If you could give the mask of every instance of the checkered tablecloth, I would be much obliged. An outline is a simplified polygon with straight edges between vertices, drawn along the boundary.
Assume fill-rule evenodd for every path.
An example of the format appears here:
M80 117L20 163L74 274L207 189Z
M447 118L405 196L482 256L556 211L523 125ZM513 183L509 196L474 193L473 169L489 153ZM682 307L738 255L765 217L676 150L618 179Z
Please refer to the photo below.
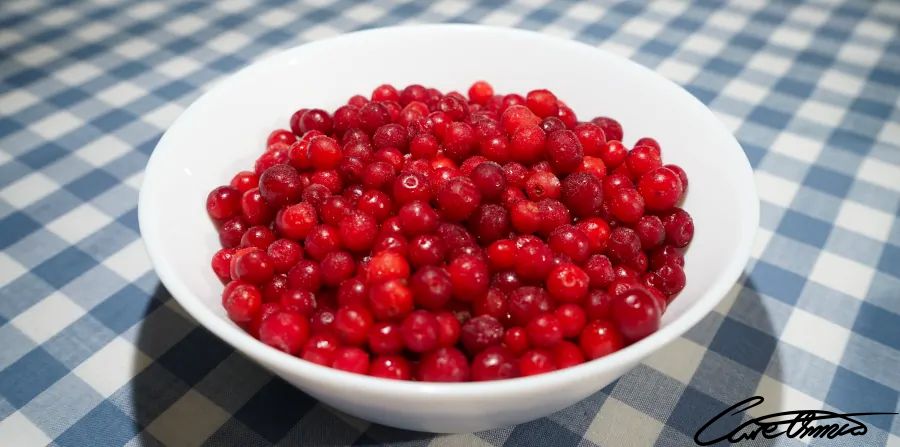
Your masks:
M900 133L900 3L858 1L585 3L520 0L483 4L458 0L415 2L316 0L300 5L285 0L260 4L251 0L155 2L0 1L0 421L0 446L212 445L296 445L392 444L415 445L691 445L694 432L711 416L752 394L767 398L761 410L899 411L900 369ZM532 423L468 435L434 436L377 426L334 412L260 368L195 324L160 285L145 254L138 229L136 207L143 168L161 133L208 84L273 51L363 27L449 21L520 27L583 41L636 60L681 84L708 105L736 134L753 166L762 203L761 229L746 273L721 306L684 337L598 393L568 409ZM812 441L812 445L900 445L900 417L866 417L870 432L864 437ZM801 444L781 437L777 445Z

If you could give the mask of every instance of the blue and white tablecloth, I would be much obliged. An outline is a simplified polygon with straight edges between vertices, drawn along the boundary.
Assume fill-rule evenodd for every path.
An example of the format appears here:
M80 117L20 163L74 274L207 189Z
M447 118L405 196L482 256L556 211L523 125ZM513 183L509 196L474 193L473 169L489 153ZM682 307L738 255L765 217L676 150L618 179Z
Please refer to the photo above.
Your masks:
M781 1L602 3L519 0L478 4L462 0L415 2L329 0L257 2L249 0L157 2L12 0L0 2L0 421L0 446L212 445L372 444L433 445L693 445L692 436L707 419L739 400L758 394L767 398L759 412L826 408L837 412L900 411L900 210L900 3L832 0ZM737 135L754 167L762 208L761 228L746 273L723 304L684 337L613 384L575 406L533 423L467 435L437 436L390 429L338 414L272 376L193 323L161 286L145 254L137 224L136 202L145 162L165 128L208 84L273 51L352 30L387 25L449 21L520 27L583 41L636 60L681 84L708 105ZM868 435L811 441L811 445L900 445L900 417L867 417ZM782 437L758 444L796 445L802 443Z

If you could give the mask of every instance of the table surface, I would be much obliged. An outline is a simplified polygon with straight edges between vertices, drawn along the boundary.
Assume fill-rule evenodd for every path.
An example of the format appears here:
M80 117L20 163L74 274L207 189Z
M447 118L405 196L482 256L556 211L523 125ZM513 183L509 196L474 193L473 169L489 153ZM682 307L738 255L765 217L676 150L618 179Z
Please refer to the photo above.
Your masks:
M0 2L0 353L0 445L267 445L271 444L538 445L691 445L694 432L710 417L747 396L764 395L767 409L896 412L900 387L900 121L900 3L851 1L591 3L514 0L489 5L451 0L430 3L377 1L362 5L346 0L314 0L301 7L284 0L263 5L247 0L207 2L33 1ZM678 82L707 104L737 136L754 168L761 204L761 228L744 275L725 301L693 330L616 382L570 408L532 423L468 435L436 436L390 429L336 413L272 376L193 323L159 283L144 252L138 228L136 206L143 168L161 133L209 84L272 51L357 29L398 24L448 21L526 28L579 40L630 58ZM812 441L813 445L900 445L900 417L872 416L865 437ZM767 444L792 445L800 441L780 438Z

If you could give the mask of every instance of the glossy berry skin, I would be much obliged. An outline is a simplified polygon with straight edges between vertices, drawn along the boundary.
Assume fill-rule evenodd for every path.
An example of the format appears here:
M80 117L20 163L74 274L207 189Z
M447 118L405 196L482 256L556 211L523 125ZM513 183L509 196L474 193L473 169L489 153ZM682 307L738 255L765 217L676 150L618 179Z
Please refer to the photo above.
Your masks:
M359 345L363 343L367 340L370 329L373 323L373 318L370 312L364 307L356 305L349 305L339 309L335 314L334 327L339 337L344 344L355 345Z
M397 214L400 221L401 228L406 235L413 236L432 232L436 229L439 219L437 212L424 202L417 200L405 204L401 207Z
M329 333L313 333L307 340L301 352L301 358L308 361L321 365L330 367L333 363L334 357L339 346L339 342L336 335Z
M240 195L250 189L258 187L259 178L253 171L240 171L231 179L230 186L238 191Z
M318 219L316 210L313 206L307 203L299 203L281 209L276 216L275 223L276 228L279 234L290 239L299 240L306 237L316 224Z
M558 115L559 107L556 96L548 90L542 89L530 91L526 97L526 105L536 116L543 118L552 116L554 117Z
M542 288L530 286L524 286L510 293L507 305L511 319L514 324L523 326L527 324L538 315L551 310L551 301L549 296L546 291Z
M359 374L367 374L369 370L369 354L363 350L357 347L343 347L336 350L332 364L332 368Z
M612 323L606 320L595 320L588 324L584 329L579 338L579 344L584 355L588 360L592 360L607 355L620 349L624 346L624 342L618 330Z
M582 331L587 321L587 317L586 313L581 305L571 303L567 303L561 305L554 310L554 314L559 323L563 336L567 338L573 338L578 336Z
M592 120L592 123L596 125L602 129L607 139L610 140L622 141L624 135L621 124L614 119L607 117L597 117Z
M301 259L287 272L288 286L291 288L296 288L313 292L317 292L321 286L322 280L320 270L318 263L309 260Z
M474 183L467 179L463 178L455 178L446 182L438 193L436 197L437 204L443 218L452 221L457 221L465 219L474 212L481 202L481 195Z
M675 206L682 196L683 190L680 178L677 174L665 167L659 167L641 176L640 180L638 184L638 189L644 200L645 205L648 210L655 211L665 211Z
M240 250L235 253L231 261L231 275L233 279L238 279L246 281L253 284L261 284L271 279L274 273L274 267L266 252L255 247Z
M398 355L381 355L372 360L369 366L368 374L374 377L378 377L387 379L402 380L411 380L413 368L409 361L405 357Z
M552 350L554 361L558 368L561 369L575 366L584 362L585 358L579 346L569 341L562 341L554 346Z
M510 137L510 157L515 161L529 164L540 159L544 152L547 138L545 132L537 124L520 126Z
M603 200L603 192L602 185L595 175L583 172L576 172L566 177L561 184L561 199L576 217L588 217L593 215L599 210Z
M518 248L516 262L514 269L517 275L524 279L537 281L545 279L552 268L553 253L547 245L542 242L529 242Z
M468 320L462 325L461 332L461 341L467 352L475 354L491 346L498 345L502 342L504 329L502 324L496 319L489 315L481 315Z
M406 348L413 352L422 353L430 351L437 347L439 342L439 324L433 313L422 310L416 310L405 317L401 326L401 332Z
M519 359L519 368L521 376L528 376L552 372L558 368L551 352L541 349L532 349L524 353Z
M262 304L262 296L259 290L251 284L244 281L232 281L224 290L222 296L222 303L230 319L238 323L250 322L258 313Z
M660 322L661 311L656 302L647 292L637 288L632 289L613 300L611 309L613 318L619 331L625 339L633 342L641 339L649 335L658 329Z
M407 252L410 263L415 267L421 267L431 265L437 265L443 262L446 251L445 242L434 234L419 235L412 239L408 245Z
M220 186L213 190L208 196L206 204L207 212L211 218L218 221L222 221L239 215L241 211L241 192L230 186Z
M455 348L440 348L423 356L419 364L417 378L422 381L439 382L459 382L468 380L470 374L468 362L464 354Z
M303 187L301 183L300 175L295 168L286 164L280 164L272 167L263 172L259 179L259 190L262 195L270 206L279 207L296 202L300 199Z
M667 264L674 264L683 267L684 265L684 257L679 248L672 245L664 245L652 252L649 261L649 267L654 270L658 269Z
M498 380L516 377L519 375L518 367L518 363L513 353L504 347L498 346L493 346L485 349L480 352L473 358L471 366L471 379L474 381Z
M296 355L305 344L309 336L309 325L304 317L298 313L287 311L281 311L262 321L259 331L261 341L266 344L289 354Z
M275 272L281 273L285 273L299 261L303 256L303 251L299 243L288 239L279 239L270 243L266 249L266 251L272 263Z
M453 288L450 276L444 268L433 266L426 266L419 269L411 278L409 284L414 296L414 300L416 305L425 309L436 310L443 308L449 301L452 297L452 292Z
M601 218L596 217L581 220L576 226L587 236L589 243L589 248L591 253L601 253L606 247L612 230L607 222Z
M567 174L573 172L579 168L582 164L584 153L580 142L575 133L569 130L559 130L548 134L546 142L546 154L551 166L556 173Z
M268 223L274 213L273 209L265 200L258 188L253 188L244 193L241 199L241 213L245 220L252 225L260 225Z
M355 252L361 252L370 249L374 242L378 226L374 217L359 211L351 211L344 218L338 226L338 232L343 246L349 250Z
M451 347L457 344L461 335L461 326L459 320L452 312L446 311L435 313L435 318L438 324L438 347Z
M545 199L556 199L560 197L561 191L561 184L558 178L552 172L533 172L526 181L525 190L530 200L538 201Z
M553 313L545 313L537 316L528 323L525 328L531 345L540 348L548 348L553 346L563 340L563 330L559 320Z
M625 227L617 227L611 232L606 251L607 255L614 261L619 262L628 262L637 257L640 250L640 239L633 229Z
M686 285L686 277L683 268L675 264L666 264L651 273L653 280L653 285L666 295L671 296L678 294Z
M369 328L368 339L368 344L369 348L373 353L381 355L394 354L400 353L405 346L401 331L399 324L391 322L379 322L374 324Z
M623 165L628 154L627 148L618 140L610 140L601 148L599 156L608 169L611 170Z
M548 239L549 246L554 253L564 255L574 262L579 264L587 260L590 255L590 241L581 229L571 225L564 225L559 227L551 233Z
M643 196L634 188L623 187L616 190L610 198L610 210L613 216L620 221L626 223L636 223L644 213L645 206Z
M694 227L693 220L687 212L679 208L675 208L674 211L664 216L662 220L665 228L666 236L666 242L680 248L688 245L693 238L694 232Z
M404 281L396 279L374 284L369 289L369 305L373 312L376 318L382 321L401 319L412 311L414 303L412 291L407 286Z
M584 270L589 279L589 284L591 288L604 288L610 284L615 278L615 274L612 263L608 257L604 255L592 255L584 265Z
M212 269L216 275L223 283L227 283L231 281L230 265L232 257L236 250L232 248L221 248L213 257L211 263Z
M634 228L640 240L642 250L650 250L661 245L665 239L665 228L663 222L658 216L652 215L645 215L640 218Z
M320 264L320 269L323 283L328 286L337 286L343 281L352 277L356 269L356 264L352 255L345 251L335 251L327 254L322 260Z
M476 297L480 296L487 292L490 278L487 265L481 257L470 255L462 255L454 259L449 265L447 269L453 288L454 297L461 301L471 301Z
M564 263L553 268L550 272L547 278L546 285L549 294L558 301L570 303L580 302L587 294L590 281L589 276L582 269L575 265L570 263Z
M367 282L371 284L375 284L395 279L404 279L409 277L410 271L409 265L405 258L400 254L394 251L382 251L372 257L368 265L367 272Z
M315 311L317 306L315 294L311 292L299 289L285 289L280 292L278 298L278 302L282 309L296 312L307 317L311 315Z

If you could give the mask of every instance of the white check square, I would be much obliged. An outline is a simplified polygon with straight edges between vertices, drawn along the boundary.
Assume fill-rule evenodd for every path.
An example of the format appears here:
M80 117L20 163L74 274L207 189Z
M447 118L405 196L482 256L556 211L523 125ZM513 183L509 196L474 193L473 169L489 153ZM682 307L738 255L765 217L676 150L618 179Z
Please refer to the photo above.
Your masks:
M85 314L84 310L61 292L54 292L17 316L12 322L14 326L38 344L45 342Z
M113 220L107 215L88 203L84 203L46 225L46 228L64 240L72 244L76 243L88 236L96 232Z
M110 396L127 383L151 363L151 359L144 354L130 342L120 337L116 337L109 343L78 366L73 372L105 398ZM112 369L110 365L118 365Z
M841 326L799 308L794 308L781 335L782 340L810 353L814 354L834 364L839 364L850 336L849 330Z
M810 275L810 279L828 287L842 292L855 298L864 299L874 275L873 268L838 255L823 251L817 260Z
M895 220L894 216L879 210L864 205L851 200L844 200L842 204L836 220L836 224L841 227L867 236L879 241L887 240L889 234L892 226Z

